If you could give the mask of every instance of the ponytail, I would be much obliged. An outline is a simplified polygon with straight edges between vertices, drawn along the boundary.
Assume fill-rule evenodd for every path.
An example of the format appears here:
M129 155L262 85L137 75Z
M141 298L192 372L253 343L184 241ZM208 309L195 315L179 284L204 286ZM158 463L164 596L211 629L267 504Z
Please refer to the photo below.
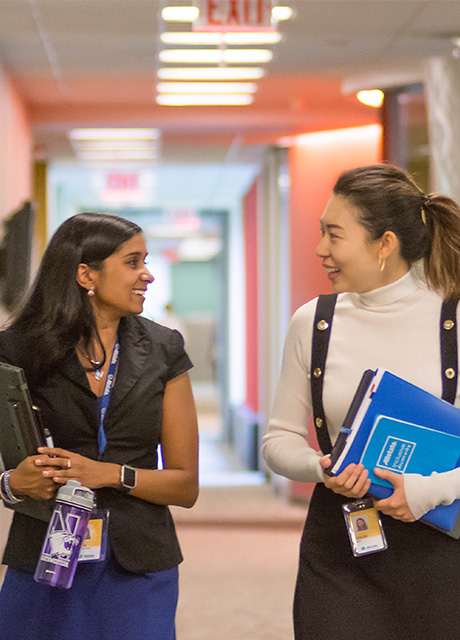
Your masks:
M423 208L425 212L426 225L431 240L429 250L425 256L424 267L426 280L430 287L443 292L446 298L460 299L460 206L449 197L435 194L424 197Z

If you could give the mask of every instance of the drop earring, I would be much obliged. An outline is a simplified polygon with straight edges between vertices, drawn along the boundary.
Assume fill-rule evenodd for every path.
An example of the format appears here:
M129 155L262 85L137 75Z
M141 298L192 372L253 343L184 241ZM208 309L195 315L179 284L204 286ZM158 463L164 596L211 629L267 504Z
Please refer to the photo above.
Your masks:
M95 289L93 285L87 292L87 294L89 297L93 297L95 294Z
M383 272L385 267L385 258L381 258L381 256L379 256L379 262L380 272Z

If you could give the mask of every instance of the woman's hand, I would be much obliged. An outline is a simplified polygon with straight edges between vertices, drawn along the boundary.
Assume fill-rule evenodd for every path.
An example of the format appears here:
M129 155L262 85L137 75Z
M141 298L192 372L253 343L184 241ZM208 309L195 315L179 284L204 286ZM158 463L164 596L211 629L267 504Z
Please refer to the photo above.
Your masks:
M9 480L10 488L14 496L23 496L25 495L37 500L44 500L53 498L57 491L58 487L50 476L44 476L44 471L53 473L67 465L67 460L59 457L51 458L46 455L40 455L26 457L16 468L10 471Z
M323 472L324 484L335 493L343 495L354 499L363 497L368 491L371 483L368 477L368 472L364 468L362 464L350 464L339 475L331 477ZM323 470L328 468L331 463L329 454L320 458L320 464Z
M91 489L95 489L103 487L113 487L118 488L120 485L120 465L116 464L99 462L61 448L56 448L40 447L38 450L42 455L44 461L36 460L36 465L46 464L46 459L55 459L49 456L56 456L63 462L59 466L55 464L55 468L45 468L42 472L43 477L51 479L57 485L63 485L70 479L77 480L84 486Z
M375 508L396 519L408 522L412 522L416 520L408 505L405 492L403 475L388 471L376 468L374 471L375 475L390 482L393 486L394 490L391 496L385 499L373 501Z

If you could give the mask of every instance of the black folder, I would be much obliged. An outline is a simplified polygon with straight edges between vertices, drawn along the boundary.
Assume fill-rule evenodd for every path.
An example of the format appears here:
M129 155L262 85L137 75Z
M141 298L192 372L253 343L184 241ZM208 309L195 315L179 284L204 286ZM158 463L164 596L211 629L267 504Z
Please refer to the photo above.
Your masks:
M37 410L33 406L25 376L21 368L5 363L0 363L0 472L17 467L20 462L30 455L37 455L37 447L44 446L45 441L39 420ZM11 508L18 512L43 520L48 520L52 511L53 500L36 500L26 497L22 502L12 505L4 503L7 508Z

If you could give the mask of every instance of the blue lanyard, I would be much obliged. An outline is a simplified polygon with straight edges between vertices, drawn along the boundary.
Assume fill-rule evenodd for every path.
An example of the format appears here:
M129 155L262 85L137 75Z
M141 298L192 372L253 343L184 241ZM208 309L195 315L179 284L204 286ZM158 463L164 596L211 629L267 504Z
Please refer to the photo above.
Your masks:
M107 442L103 424L105 415L109 404L112 389L114 381L114 378L119 356L119 342L117 337L113 350L107 377L103 393L98 402L100 417L100 423L98 435L99 454L103 453Z

